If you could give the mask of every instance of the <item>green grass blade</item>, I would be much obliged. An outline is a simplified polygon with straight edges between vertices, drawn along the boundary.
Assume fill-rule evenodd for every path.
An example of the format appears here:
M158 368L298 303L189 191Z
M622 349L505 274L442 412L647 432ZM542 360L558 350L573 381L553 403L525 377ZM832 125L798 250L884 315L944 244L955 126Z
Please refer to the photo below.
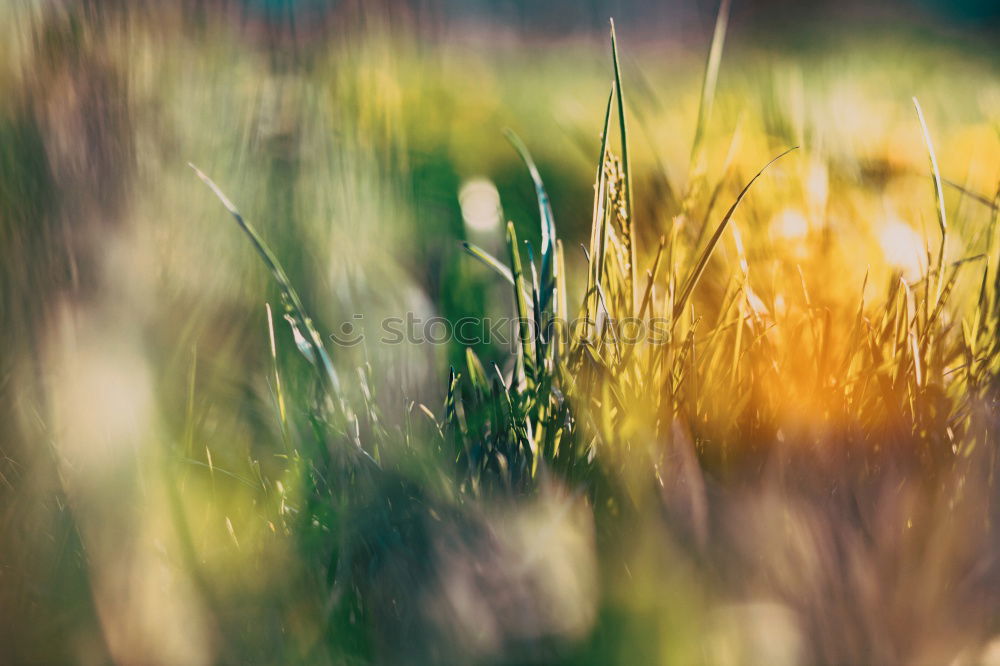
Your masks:
M462 243L464 249L472 256L496 272L506 281L514 287L515 283L514 277L509 268L503 264L495 257L485 250L464 240ZM522 296L527 300L531 300L526 287L523 283L521 284Z
M515 283L514 277L509 268L485 250L470 242L464 241L462 243L464 249L471 255L496 272L513 286Z
M612 18L611 23L611 42L613 59L621 151L622 169L625 177L626 221L629 242L630 300L631 312L635 313L635 291L636 279L635 240L633 232L634 214L631 167L628 144L628 133L619 57L614 22Z
M287 428L288 430L285 402L276 355L276 344L273 321L272 311L269 303L265 303L266 311L272 367L275 383L275 397L279 418L283 438L287 447L288 441Z
M340 407L342 414L346 415L346 408L343 404L339 377L320 335L305 310L300 297L292 285L279 261L251 224L244 219L235 206L214 182L210 178L194 165L189 165L226 208L246 235L280 287L286 310L296 330L304 328L305 334L299 332L299 336L322 364L320 374L328 384L331 391L334 404ZM358 449L367 459L377 466L375 460L355 441Z
M603 207L605 186L604 169L607 153L607 145L610 128L610 122L613 102L615 98L616 85L613 81L607 101L601 138L601 144L595 182L595 194L592 217L591 237L588 255L588 277L584 316L585 320L590 320L592 316L596 316L596 301L597 297L595 287L600 275L600 268L603 264L604 258L601 252L604 215ZM589 333L585 330L584 337Z
M922 131L929 158L934 186L936 210L941 236L941 242L939 248L938 265L937 294L939 297L943 277L945 248L947 237L947 222L942 181L933 145L921 107L917 98L912 98Z
M534 359L531 338L530 322L531 314L528 309L522 265L516 232L512 222L508 222L507 229L507 235L517 311L521 349L520 367L523 373L523 378L529 390L533 387L533 381L532 376L534 364Z
M466 362L469 374L470 381L482 400L491 392L490 383L483 365L478 357L471 348L466 348Z
M673 320L675 323L680 316L694 288L700 279L712 254L736 209L753 184L771 164L799 147L795 146L785 151L774 158L765 165L744 187L721 221L687 280L678 298L675 302L673 312Z
M726 36L731 0L722 0L718 12L710 48L706 64L694 137L692 145L691 158L692 171L698 171L701 160L701 148L707 126L711 116L723 50Z
M541 247L542 261L541 270L543 295L542 302L544 308L547 299L554 268L554 247L556 239L556 235L551 204L539 171L527 147L516 133L509 128L504 130L505 135L525 164L528 170L534 186L539 207L541 231Z

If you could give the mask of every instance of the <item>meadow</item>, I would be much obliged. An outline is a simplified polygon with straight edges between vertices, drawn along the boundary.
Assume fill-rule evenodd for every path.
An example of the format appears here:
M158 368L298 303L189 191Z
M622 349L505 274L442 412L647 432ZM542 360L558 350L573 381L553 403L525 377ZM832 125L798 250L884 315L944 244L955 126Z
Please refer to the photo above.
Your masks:
M416 16L350 2L315 34L290 36L242 13L131 3L9 3L0 9L0 343L0 655L8 663L607 664L1000 663L1000 506L998 445L1000 372L1000 53L990 39L906 23L850 20L801 28L806 34L751 30L728 0L705 14L700 33L653 39L629 16L607 30L560 35ZM504 321L516 335L500 340L386 339L386 321Z

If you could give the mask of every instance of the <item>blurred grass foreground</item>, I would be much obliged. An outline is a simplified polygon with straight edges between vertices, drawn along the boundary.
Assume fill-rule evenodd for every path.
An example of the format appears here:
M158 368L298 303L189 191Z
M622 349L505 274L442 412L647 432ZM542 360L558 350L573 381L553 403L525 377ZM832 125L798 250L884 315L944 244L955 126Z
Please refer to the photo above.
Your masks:
M0 16L0 663L295 664L1000 664L1000 229L1000 51L990 3L794 7L776 2L423 2L5 1ZM514 323L512 338L462 340L430 333L498 319ZM386 336L388 322L423 322L422 335ZM607 17L620 19L609 41Z

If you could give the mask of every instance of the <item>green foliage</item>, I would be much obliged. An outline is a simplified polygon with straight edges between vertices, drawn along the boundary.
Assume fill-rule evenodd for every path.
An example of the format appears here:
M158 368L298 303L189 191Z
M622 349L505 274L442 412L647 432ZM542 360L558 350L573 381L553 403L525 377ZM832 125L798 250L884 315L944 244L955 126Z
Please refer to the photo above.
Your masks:
M321 552L330 591L327 613L332 649L362 657L374 649L343 628L343 623L372 622L383 610L369 579L397 548L430 548L426 518L416 507L428 507L432 514L537 494L547 479L556 478L587 497L605 539L622 532L620 516L661 500L651 491L682 470L690 487L704 491L704 477L722 481L755 471L804 413L825 432L811 446L832 447L866 479L887 465L903 465L925 482L961 471L975 450L996 447L990 410L999 372L1000 287L995 243L996 205L985 252L945 265L946 226L941 180L923 113L916 107L930 153L942 237L938 260L917 283L894 274L881 301L865 302L866 279L860 299L839 303L816 303L800 271L801 299L769 308L751 287L749 262L735 229L739 266L726 275L712 265L737 209L766 168L794 149L784 150L747 181L702 248L698 242L707 229L679 235L676 224L659 240L642 288L637 282L638 241L621 70L613 28L611 38L614 81L606 109L597 168L586 285L578 306L579 323L562 330L570 314L562 245L542 176L526 145L511 131L507 135L528 170L538 203L541 249L538 266L529 243L526 254L512 222L506 226L507 265L470 242L463 247L511 286L519 337L510 374L494 363L487 368L472 349L465 349L465 366L449 373L442 410L411 402L402 431L384 429L365 368L357 373L362 403L352 407L321 337L273 253L210 179L198 172L232 214L280 286L287 318L301 350L316 369L320 390L314 403L305 406L320 460L301 459L312 480L298 527L307 553ZM713 99L728 4L724 3L707 67L691 167L702 180L700 145ZM977 304L970 315L956 302L959 273L985 258ZM702 500L692 489L690 528L703 548L709 532ZM722 286L721 299L699 299L698 288L709 271ZM630 338L621 324L627 321L659 335ZM703 190L689 189L682 210L690 211ZM713 202L724 184L721 180L710 187ZM685 467L678 457L693 456L698 465ZM617 137L609 136L617 114Z

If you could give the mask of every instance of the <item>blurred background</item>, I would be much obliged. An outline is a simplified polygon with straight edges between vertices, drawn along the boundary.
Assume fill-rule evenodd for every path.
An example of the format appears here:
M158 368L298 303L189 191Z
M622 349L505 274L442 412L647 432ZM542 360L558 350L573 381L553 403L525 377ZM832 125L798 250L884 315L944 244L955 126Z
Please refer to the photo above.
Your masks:
M410 606L360 623L330 620L326 573L316 568L339 535L297 534L299 462L275 408L273 346L290 396L312 390L291 332L276 316L272 343L265 303L278 304L280 292L224 209L187 165L192 162L214 179L278 254L324 333L352 320L366 331L366 345L333 349L336 363L351 377L363 365L387 421L402 424L413 400L437 408L444 398L449 366L465 363L458 345L379 344L382 318L509 314L508 287L461 251L465 239L504 257L503 224L508 218L538 248L538 211L531 180L501 131L512 127L530 148L548 187L574 293L581 293L603 113L611 79L607 18L616 18L632 132L640 254L645 257L681 210L680 198L691 189L692 142L717 3L696 1L276 0L145 2L138 0L5 0L0 7L0 660L9 663L813 663L857 660L1000 664L1000 619L987 597L950 616L951 584L911 584L978 561L925 553L939 568L917 566L842 534L822 505L793 505L776 493L752 492L721 528L748 567L726 569L648 516L636 516L627 545L633 568L608 569L599 526L578 492L554 483L527 500L474 510L492 540L473 538L460 520L441 520L425 555L453 575L419 581L408 568L387 563L372 580L386 607ZM733 0L714 107L706 128L704 173L725 184L717 206L696 210L713 223L764 162L793 144L802 147L759 183L734 220L749 255L768 277L803 263L814 299L833 304L855 300L867 275L880 286L897 270L916 277L926 267L925 234L936 225L926 152L910 97L922 103L946 180L958 259L986 224L1000 177L1000 3L988 0L898 2ZM912 496L894 494L890 520L906 521ZM484 361L508 362L508 347L479 345ZM883 595L869 578L886 574L903 582ZM765 276L759 290L772 309L779 306ZM825 580L831 570L857 586ZM997 558L995 535L983 552Z

